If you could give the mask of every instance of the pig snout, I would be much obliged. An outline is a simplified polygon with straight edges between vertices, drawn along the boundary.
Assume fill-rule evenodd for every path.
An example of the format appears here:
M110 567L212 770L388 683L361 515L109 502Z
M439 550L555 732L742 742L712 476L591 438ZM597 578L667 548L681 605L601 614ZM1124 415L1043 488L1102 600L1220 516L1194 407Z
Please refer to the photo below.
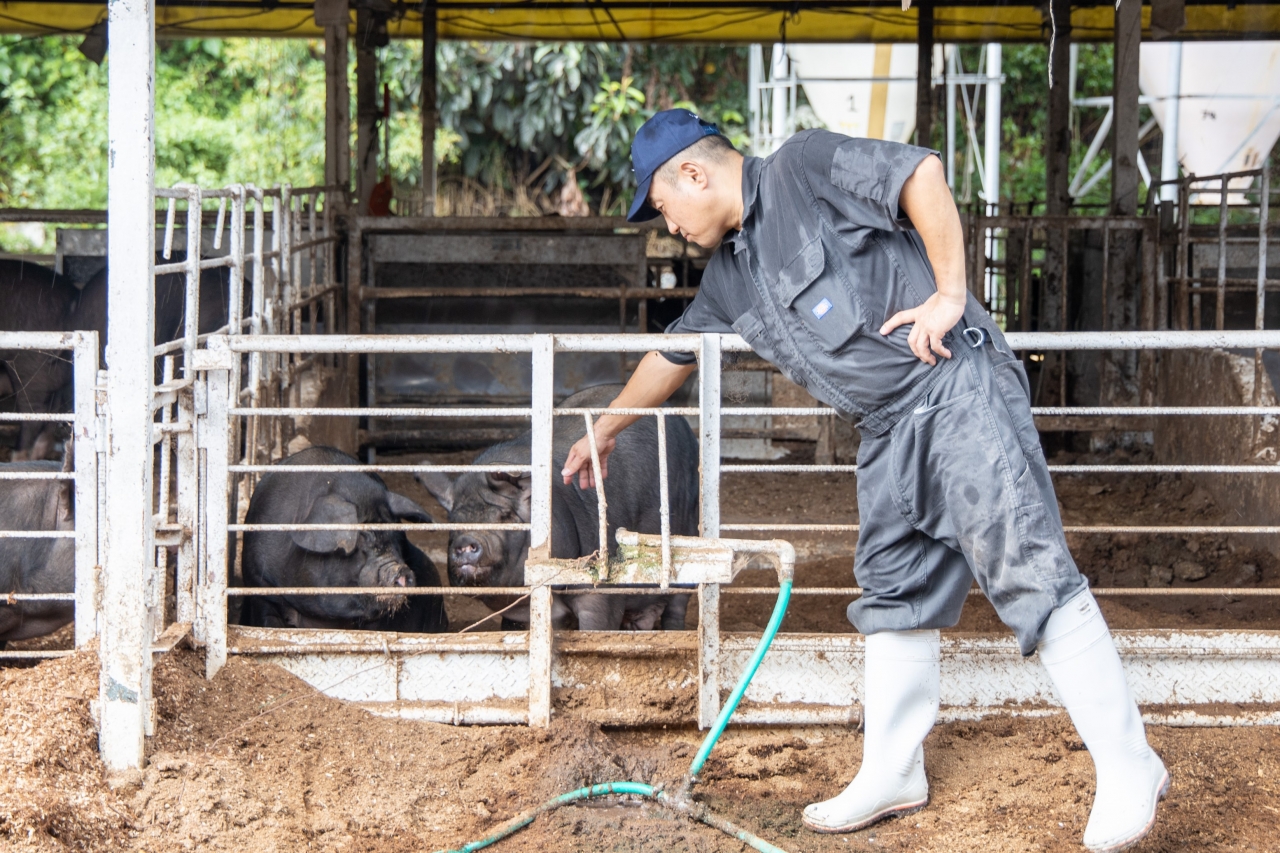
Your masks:
M481 538L466 534L462 534L453 538L450 544L449 567L455 582L461 585L486 585L492 572L496 556Z
M373 561L372 570L362 580L362 585L381 587L409 587L415 585L415 578L410 568L402 561L390 555L383 555L378 557Z

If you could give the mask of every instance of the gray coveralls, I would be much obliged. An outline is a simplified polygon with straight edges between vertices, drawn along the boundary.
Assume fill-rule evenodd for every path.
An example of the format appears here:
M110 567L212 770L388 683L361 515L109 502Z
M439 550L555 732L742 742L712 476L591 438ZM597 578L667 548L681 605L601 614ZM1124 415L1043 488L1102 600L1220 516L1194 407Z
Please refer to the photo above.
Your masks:
M699 294L667 332L735 332L790 379L858 425L862 438L858 459L859 536L854 573L865 594L849 606L848 617L861 633L947 627L956 623L974 578L1028 655L1035 650L1049 614L1086 585L1067 548L1056 499L1032 417L1026 373L986 311L970 296L962 321L943 340L954 356L930 367L908 348L909 324L883 337L878 328L898 311L918 306L937 290L923 242L898 207L900 190L931 150L814 130L798 133L767 159L747 157L743 174L744 226L725 239L704 272ZM675 363L691 363L689 354L664 354Z

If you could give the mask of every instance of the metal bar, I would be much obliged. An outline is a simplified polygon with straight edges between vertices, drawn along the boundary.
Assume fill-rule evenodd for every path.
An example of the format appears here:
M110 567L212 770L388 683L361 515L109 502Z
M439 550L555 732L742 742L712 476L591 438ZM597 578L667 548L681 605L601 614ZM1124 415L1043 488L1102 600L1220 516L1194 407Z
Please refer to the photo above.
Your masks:
M0 422L41 422L70 423L74 421L74 414L50 413L0 413Z
M73 351L73 404L75 412L73 443L75 491L74 496L75 530L75 648L83 648L98 635L98 583L101 566L99 550L98 485L99 420L97 411L96 384L98 373L99 345L97 331L87 332ZM61 474L58 479L66 478L67 474Z
M1280 415L1280 406L1251 405L1247 406L1126 406L1104 407L1031 407L1032 414L1048 416L1249 416ZM799 408L743 408L723 407L720 413L725 416L825 416L834 414L836 410L823 407Z
M552 412L556 416L579 416L583 415L598 416L604 414L626 416L655 416L659 415L674 416L697 416L701 413L699 407L576 407L557 408Z
M187 188L187 214L185 274L184 337L184 376L189 377L193 376L192 363L193 354L198 345L199 328L200 278L202 196L198 185Z
M375 408L309 407L237 407L228 411L232 417L255 416L313 417L320 416L378 417L383 418L396 417L417 418L440 417L476 418L531 418L532 409L521 407L497 407L473 408L451 407L419 408Z
M720 470L721 342L721 336L703 333L699 356L700 508L700 534L707 538L718 538L720 534L719 502ZM698 589L699 617L699 658L698 726L704 730L714 724L720 709L720 641L719 604L720 586L716 584L701 584Z
M659 290L647 287L606 287L531 286L521 287L361 287L361 297L368 299L474 298L498 298L563 297L616 300L670 298L695 298L700 290L696 287L681 287Z
M665 416L659 415L655 417L657 429L659 477L660 508L661 559L662 559L660 587L664 589L669 588L672 571L670 516L666 421Z
M553 336L543 336L536 341L532 352L531 423L531 462L530 549L552 548L551 531L551 512L552 478L557 474L551 468L553 448L554 367L555 363L554 340Z
M0 593L0 604L10 604L25 601L77 601L77 593Z
M144 763L144 737L151 704L151 628L145 602L146 570L153 562L151 461L153 300L136 298L141 284L152 282L155 257L154 198L154 101L155 5L148 2L108 2L107 9L112 58L108 68L108 211L112 225L108 233L108 305L127 306L127 311L113 311L108 318L108 395L112 428L108 436L106 492L111 495L111 523L107 525L100 648L99 741L102 758L108 772L135 769Z
M852 473L857 471L857 465L773 465L765 464L756 465L742 464L722 464L719 469L723 473Z
M81 341L89 332L64 332L30 331L16 332L6 331L0 333L0 347L7 349L32 350L73 350L77 342Z
M20 471L0 471L0 481L7 480L21 480L68 481L78 479L76 474L72 472L46 472L32 471L28 472Z
M203 426L198 435L203 458L200 466L205 489L196 526L205 532L200 542L199 615L204 624L202 632L206 650L206 676L212 679L227 661L227 615L225 599L228 582L228 524L230 480L227 471L231 450L228 443L230 425L227 412L230 393L229 370L214 369L205 372L206 412ZM211 349L225 349L226 338L211 340Z
M1226 249L1226 242L1229 213L1227 204L1228 194L1228 179L1224 176L1221 181L1219 223L1218 260L1218 276L1215 318L1215 329L1220 330L1225 328L1225 284L1227 264Z
M1265 327L1265 312L1267 273L1269 202L1270 189L1269 180L1269 160L1268 167L1261 170L1259 208L1258 251L1255 315L1255 329L1262 331ZM1252 403L1257 406L1261 401L1261 390L1264 374L1263 353L1260 348L1255 351Z
M409 596L499 596L516 597L536 591L539 587L517 587L280 587L230 587L226 592L227 598L292 596L383 595L387 594ZM617 585L609 584L597 586L550 586L556 595L634 595L641 591L647 595L688 595L695 591L691 586L673 586L666 589L652 585Z
M530 352L536 335L308 335L296 336L263 334L236 337L228 343L232 352L307 354L312 353L419 353L466 352L507 353ZM1165 330L1127 330L1103 332L1009 332L1005 336L1012 348L1050 351L1057 350L1256 348L1280 348L1280 330L1225 330L1196 332ZM698 337L693 335L653 335L580 334L555 336L556 352L699 352ZM723 335L721 350L727 352L751 352L750 348L738 335Z
M196 420L196 395L207 390L207 382L179 393L177 401L178 424L186 428L177 434L177 506L176 521L181 530L191 531L191 535L182 537L177 551L175 573L175 616L177 621L195 624L197 620L197 579L199 556L203 538L208 532L198 524L200 496L199 456L195 426ZM238 243L238 236L233 232L232 247ZM168 521L167 512L163 520Z
M597 496L598 528L598 553L601 560L607 560L609 552L607 512L607 502L600 456L594 430L593 420L590 414L583 414L591 456L591 462Z
M533 587L397 587L355 586L351 587L228 587L225 593L226 598L248 597L316 595L322 596L337 595L382 595L387 593L410 596L435 595L506 595L517 596L532 592ZM628 588L633 594L635 588Z
M530 473L534 466L522 464L513 463L511 464L471 465L384 464L362 465L251 465L239 464L227 466L229 473L339 473L343 472L378 473L425 473L429 472L446 473L490 472L497 473Z
M1067 533L1094 534L1151 534L1155 535L1178 534L1212 535L1235 534L1250 535L1257 534L1268 535L1280 533L1280 526L1173 525L1064 525L1063 530ZM770 531L852 533L860 530L859 524L750 523L726 523L721 526L723 531L757 532Z
M487 530L504 531L531 531L531 525L527 523L420 523L401 522L397 523L307 524L227 524L227 532L255 532L311 530L407 531Z
M552 628L552 593L550 587L544 586L531 590L529 605L528 659L529 667L529 726L545 728L551 724L551 677L554 635Z
M1139 588L1107 588L1091 587L1090 591L1097 597L1185 596L1214 597L1280 597L1280 587L1262 588L1217 587L1209 588L1174 587ZM858 597L864 593L861 587L829 587L815 588L793 587L790 593L794 596L844 596ZM777 595L778 587L730 587L723 588L722 593L732 595ZM972 597L983 596L981 589L973 588L967 594Z

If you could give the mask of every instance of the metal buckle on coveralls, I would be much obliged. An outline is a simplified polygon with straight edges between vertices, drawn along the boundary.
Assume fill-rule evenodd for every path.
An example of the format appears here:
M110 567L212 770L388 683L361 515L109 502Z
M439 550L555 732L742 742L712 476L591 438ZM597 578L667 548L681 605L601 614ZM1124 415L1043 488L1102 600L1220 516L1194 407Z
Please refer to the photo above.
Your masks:
M976 327L970 327L962 330L962 335L969 344L971 348L979 348L987 339L987 333L983 329Z

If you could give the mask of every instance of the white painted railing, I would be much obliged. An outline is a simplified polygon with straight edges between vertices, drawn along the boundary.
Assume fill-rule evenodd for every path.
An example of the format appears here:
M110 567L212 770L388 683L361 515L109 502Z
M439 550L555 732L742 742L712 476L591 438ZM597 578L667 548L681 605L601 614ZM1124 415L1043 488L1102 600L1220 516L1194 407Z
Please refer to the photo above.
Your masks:
M73 482L74 530L65 531L1 530L0 537L18 539L47 538L75 538L75 583L73 592L36 594L12 590L0 590L0 607L27 601L73 601L75 605L75 647L82 648L98 635L96 602L101 564L99 531L100 503L99 463L103 452L98 361L99 345L97 332L1 332L0 350L36 350L54 352L70 352L73 372L72 413L0 413L0 423L30 421L68 424L67 452L73 454L73 468L60 472L4 471L4 480L69 480ZM0 660L58 657L70 652L0 650Z
M284 592L228 588L226 538L259 529L294 529L308 526L223 524L234 481L261 473L266 466L234 462L228 441L239 419L319 415L359 417L366 409L236 406L229 379L242 353L310 354L492 352L530 358L534 383L530 407L381 409L378 417L522 417L532 422L532 464L500 468L530 472L534 490L530 518L531 552L547 542L551 531L551 423L555 416L592 418L603 409L554 410L552 382L556 352L693 351L701 364L699 406L633 411L641 416L691 414L699 418L701 534L712 539L727 531L855 532L857 525L780 523L720 524L719 485L721 472L746 473L788 471L854 473L856 465L721 465L720 418L766 411L758 407L720 406L720 353L747 351L737 336L494 335L316 336L214 336L196 368L205 376L207 407L197 429L208 459L202 524L207 525L198 601L197 636L206 646L209 673L217 672L229 653L271 657L319 688L377 711L445 722L544 723L549 716L551 690L589 690L595 685L581 661L594 659L599 677L634 655L676 657L697 694L697 720L707 726L720 708L721 685L730 683L746 660L752 638L719 633L720 594L774 595L773 587L734 588L710 582L698 585L699 631L652 634L581 633L551 641L550 588L544 584L521 587L412 590L411 594L453 595L504 594L531 595L531 631L464 635L407 636L367 632L229 628L225 617L228 598ZM1251 703L1280 701L1280 654L1268 632L1184 631L1172 643L1147 632L1120 633L1127 665L1142 674L1135 687L1140 703L1189 705L1225 701ZM782 635L748 694L743 720L765 723L810 723L850 720L860 690L861 642L856 635ZM950 715L979 715L1012 703L1052 705L1056 701L1037 668L1023 663L1012 641L957 639L949 642L947 668L964 677L947 687ZM1280 332L1137 332L1113 333L1009 334L1015 350L1122 349L1280 348ZM1053 466L1055 474L1122 472L1270 474L1280 465ZM1095 533L1274 533L1280 526L1155 526L1105 525L1070 528ZM1247 417L1275 414L1274 407L1133 407L1105 410L1107 414L1141 416L1220 414ZM1099 589L1106 595L1223 595L1227 589ZM483 466L377 465L333 468L388 473L424 470L488 470ZM477 524L377 524L378 528L410 531L471 529ZM633 707L593 711L601 722L641 721ZM287 591L312 595L369 593L365 588L309 588ZM859 588L801 589L796 595L855 596ZM778 414L829 415L831 410L821 406L767 411ZM1054 407L1044 413L1091 414L1098 408ZM1232 590L1229 594L1280 595L1280 589ZM1189 711L1178 716L1183 723L1209 719ZM593 593L622 592L602 586Z

